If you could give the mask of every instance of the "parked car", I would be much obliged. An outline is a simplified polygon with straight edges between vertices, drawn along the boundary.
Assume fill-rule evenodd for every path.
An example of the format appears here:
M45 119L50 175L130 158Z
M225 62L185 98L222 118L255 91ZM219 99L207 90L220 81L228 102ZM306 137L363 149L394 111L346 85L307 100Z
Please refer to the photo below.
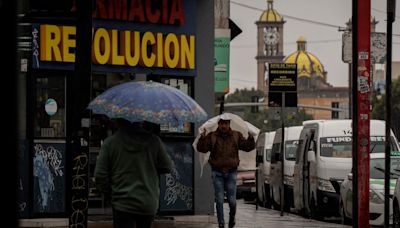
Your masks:
M247 201L254 201L256 198L256 185L255 181L256 173L256 148L251 151L247 152L239 150L239 156L240 162L238 167L237 184L237 198L243 198ZM253 132L254 140L257 141L259 132L260 131L258 128L247 121L245 121L248 128L250 132Z
M393 195L393 205L392 203L393 209L393 226L396 228L400 228L400 181L399 183L400 177L398 177L396 183L396 184ZM391 167L394 172L395 173L399 175L400 173L400 167L398 163L396 167L396 165L394 166L392 165ZM396 151L398 156L400 155L400 151Z
M277 129L274 139L271 152L270 179L270 186L271 192L272 206L276 209L280 209L281 205L281 201L282 187L283 187L284 204L284 209L289 212L293 205L293 195L294 173L294 167L296 159L296 153L299 141L299 137L302 130L304 126L293 126L289 127L285 127L284 132L283 153L282 150L282 128ZM283 176L282 173L282 161L283 163ZM282 176L283 178L283 186L282 185Z
M380 226L384 225L384 197L385 157L385 153L372 153L370 156L370 182L369 205L370 225ZM340 212L343 224L349 224L353 218L352 214L353 210L352 203L353 198L352 185L353 177L350 172L341 185L340 194ZM394 174L396 173L395 169L400 169L400 158L398 152L395 157L392 153L391 162L391 171L392 173L390 183L390 196L392 196L394 192L396 181L399 176ZM389 204L390 202L390 213L389 217L392 217L393 213L392 206L392 197L390 197Z
M274 138L275 134L275 130L271 132L264 132L259 135L256 144L256 162L257 170L256 177L257 199L259 205L264 207L271 208L270 185L270 173L271 155L271 151Z
M251 169L253 170L238 170L237 179L237 195L236 195L238 199L242 198L247 201L254 201L256 198L256 190L255 177L256 169Z
M352 161L352 123L349 118L348 120L312 120L304 121L299 143L294 171L294 201L295 211L301 213L305 216L320 219L333 216L340 216L340 187L342 182L351 171ZM381 120L372 120L370 122L370 153L381 153L385 151L385 122ZM398 150L398 142L392 130L391 132L391 147L393 151Z

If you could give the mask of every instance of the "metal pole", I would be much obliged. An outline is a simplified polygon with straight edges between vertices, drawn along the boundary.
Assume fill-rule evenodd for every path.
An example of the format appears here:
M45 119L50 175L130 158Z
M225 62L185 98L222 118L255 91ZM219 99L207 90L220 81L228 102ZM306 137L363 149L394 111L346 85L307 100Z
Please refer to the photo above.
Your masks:
M281 127L282 131L281 140L281 189L280 193L281 195L280 199L281 211L281 216L283 216L284 202L284 169L285 151L285 145L284 147L285 140L285 136L284 138L285 132L284 117L285 99L285 92L282 92L282 96L281 115Z
M391 116L391 104L390 106L391 98L391 90L392 58L392 24L394 21L395 0L388 0L387 3L387 53L386 76L386 113L385 136L385 180L384 191L385 195L384 200L384 226L387 228L389 227L389 216L390 210L389 206L390 188L390 138Z
M353 131L352 138L352 153L353 157L352 161L353 181L352 180L353 194L353 200L352 204L353 216L353 228L358 228L358 169L357 164L358 158L357 154L358 134L358 118L357 114L358 110L356 102L357 97L358 93L357 88L357 77L358 72L357 71L358 60L357 51L358 53L357 45L358 33L357 29L358 23L357 11L358 7L358 0L352 0L352 84L351 82L352 88L352 100L351 98L352 104L352 127Z
M3 188L4 194L2 205L7 210L3 210L2 217L7 222L9 227L18 227L19 208L17 208L17 203L19 199L17 194L19 189L19 176L22 174L18 174L17 164L21 165L18 161L17 155L21 149L18 145L18 117L21 110L17 109L23 106L19 103L20 89L23 88L18 82L21 75L17 75L17 51L16 53L17 44L16 40L17 34L17 6L19 2L15 1L1 1L0 8L0 20L1 27L6 32L2 35L3 45L1 54L2 60L0 64L3 74L8 76L2 78L3 87L0 94L5 98L2 102L3 107L7 107L7 111L3 113L2 129L5 133L2 139L2 149L9 152L2 154L2 160L9 165L2 165L1 170L2 174L2 181L7 187Z
M69 214L69 227L87 227L88 223L88 197L89 167L87 164L89 157L89 140L90 112L86 108L90 101L91 81L91 68L92 64L91 57L92 17L93 1L78 0L76 3L77 14L76 35L75 67L73 75L67 84L67 137L68 141L67 146L70 160L68 174L69 184L66 186L69 187L69 199L67 202Z
M353 90L352 92L352 72L353 66L354 64L352 63L347 64L349 65L349 95L348 113L348 119L352 119L352 103L353 105L352 100L353 102L352 94Z
M224 99L225 95L222 95L220 105L220 111L219 111L221 115L224 111Z

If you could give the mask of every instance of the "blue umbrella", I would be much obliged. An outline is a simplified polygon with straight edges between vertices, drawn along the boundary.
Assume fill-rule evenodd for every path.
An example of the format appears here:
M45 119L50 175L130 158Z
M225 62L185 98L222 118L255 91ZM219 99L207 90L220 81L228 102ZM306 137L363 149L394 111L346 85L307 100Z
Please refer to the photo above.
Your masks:
M164 84L151 81L140 81L136 82L128 82L113 87L107 90L98 96L89 104L88 108L97 114L103 114L111 118L122 118L133 122L146 121L161 124L181 124L185 122L202 122L207 120L207 114L200 105L199 105L192 98L181 91L173 87Z

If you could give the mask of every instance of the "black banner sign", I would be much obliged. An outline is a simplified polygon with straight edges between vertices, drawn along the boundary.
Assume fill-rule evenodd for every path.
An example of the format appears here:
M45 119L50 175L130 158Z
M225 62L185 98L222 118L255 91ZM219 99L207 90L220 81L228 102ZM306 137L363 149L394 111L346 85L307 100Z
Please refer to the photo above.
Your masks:
M297 92L297 64L274 63L270 63L269 66L269 91L272 92Z
M284 107L297 107L297 101L298 103L297 94L297 64L275 63L269 63L269 82L268 105L271 107L282 107L282 101L283 93L285 94L285 98Z

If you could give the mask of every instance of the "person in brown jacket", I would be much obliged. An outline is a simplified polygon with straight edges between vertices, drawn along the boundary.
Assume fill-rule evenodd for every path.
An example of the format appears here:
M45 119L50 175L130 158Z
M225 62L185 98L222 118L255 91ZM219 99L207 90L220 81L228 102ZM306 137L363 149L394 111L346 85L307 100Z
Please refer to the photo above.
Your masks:
M218 127L216 131L207 134L206 130L203 131L197 145L197 151L204 153L210 151L209 163L212 170L212 178L215 194L216 209L219 226L219 228L224 228L224 222L223 206L224 200L224 190L226 190L226 194L230 210L229 215L229 228L235 227L236 201L236 194L237 188L236 184L237 174L237 168L239 164L239 150L249 152L255 148L255 141L253 136L249 132L249 136L246 140L241 133L230 128L230 115L222 114L218 122Z

